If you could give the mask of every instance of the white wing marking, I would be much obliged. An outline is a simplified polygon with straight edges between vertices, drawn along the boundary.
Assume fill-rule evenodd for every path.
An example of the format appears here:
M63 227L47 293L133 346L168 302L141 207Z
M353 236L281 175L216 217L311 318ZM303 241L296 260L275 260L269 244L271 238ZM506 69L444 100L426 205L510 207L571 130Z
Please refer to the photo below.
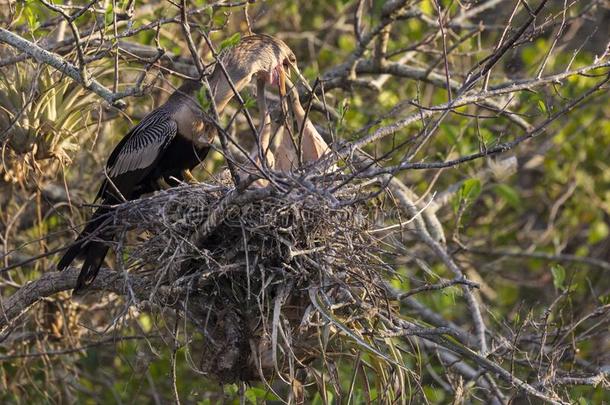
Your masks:
M140 169L144 169L152 165L158 157L160 152L175 135L177 131L177 125L175 121L168 119L160 121L154 121L138 129L134 136L127 141L111 167L108 167L108 174L113 177Z

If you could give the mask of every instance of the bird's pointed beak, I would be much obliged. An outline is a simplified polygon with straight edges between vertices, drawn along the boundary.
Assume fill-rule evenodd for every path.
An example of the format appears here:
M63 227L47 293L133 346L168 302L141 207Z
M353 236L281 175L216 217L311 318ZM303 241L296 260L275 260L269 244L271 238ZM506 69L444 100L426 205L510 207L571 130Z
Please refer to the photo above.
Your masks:
M271 86L277 86L281 97L283 98L286 94L286 73L282 65L277 65L269 74L267 81Z
M290 66L294 72L297 78L297 82L296 80L294 84L296 85L296 84L299 80L303 85L310 93L312 96L314 100L318 100L319 102L318 98L307 80L301 73L297 66L293 64L290 65Z
M301 73L297 66L295 65L291 65L292 69L295 73L298 80L302 81L301 82L304 86L309 92L313 93L313 90L306 79Z
M281 67L278 67L278 81L279 93L282 98L285 97L286 93L286 72L285 72L283 67L279 66Z

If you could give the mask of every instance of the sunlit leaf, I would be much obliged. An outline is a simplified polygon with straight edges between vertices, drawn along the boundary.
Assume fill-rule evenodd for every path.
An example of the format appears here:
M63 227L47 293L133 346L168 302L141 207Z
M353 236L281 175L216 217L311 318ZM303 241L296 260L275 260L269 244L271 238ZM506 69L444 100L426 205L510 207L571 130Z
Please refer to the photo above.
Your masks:
M235 46L239 42L241 38L241 34L239 33L235 33L221 42L219 49L221 51L225 49L231 48Z
M112 25L114 17L113 12L113 4L112 2L108 2L108 4L104 13L104 21L106 26Z
M563 289L564 287L564 283L566 275L565 269L560 265L556 264L551 267L551 271L553 278L553 283L556 289Z
M504 200L512 207L516 209L520 209L522 207L522 203L518 193L515 189L510 186L506 184L497 184L494 188L495 193Z
M589 229L588 239L588 243L593 244L600 242L607 238L610 232L608 224L604 220L600 220L592 223Z
M460 189L460 195L463 200L468 201L472 201L476 199L480 195L481 191L481 183L479 179L473 178L471 179L467 179L462 185Z

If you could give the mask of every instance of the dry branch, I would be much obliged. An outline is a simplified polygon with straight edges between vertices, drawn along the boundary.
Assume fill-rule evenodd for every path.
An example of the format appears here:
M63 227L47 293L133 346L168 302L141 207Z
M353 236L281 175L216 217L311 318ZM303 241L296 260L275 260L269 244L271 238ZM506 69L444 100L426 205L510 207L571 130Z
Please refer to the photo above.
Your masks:
M49 65L71 78L76 82L95 93L112 105L122 108L126 105L120 99L125 96L113 92L101 84L93 78L89 79L89 83L87 83L78 68L58 55L48 51L33 43L3 28L0 28L0 42L4 42L29 55L40 63Z
M320 165L286 174L255 166L247 180L235 188L227 184L184 186L117 206L107 221L118 238L110 243L117 253L116 272L103 268L90 290L108 292L104 310L128 313L132 307L158 315L156 326L174 332L166 344L171 353L171 394L178 403L178 350L185 349L195 371L222 381L284 381L299 397L300 371L307 370L324 395L332 384L339 402L342 383L336 375L339 361L355 366L351 389L377 369L379 401L421 385L426 386L430 377L458 403L464 394L496 405L519 400L522 394L562 405L571 393L562 387L574 385L608 388L608 366L586 362L570 351L582 342L601 342L610 306L597 303L580 314L561 306L573 287L567 284L540 319L533 308L517 326L511 324L513 313L497 320L493 301L485 295L486 280L471 281L464 276L492 264L470 259L475 255L539 259L609 269L607 259L561 253L575 238L557 242L556 254L546 253L550 248L536 241L522 250L486 248L486 243L458 241L460 211L453 240L445 238L453 219L446 209L458 196L468 178L494 187L493 168L460 173L441 194L435 190L443 169L511 150L519 151L561 118L601 94L608 84L608 51L584 64L576 60L579 47L566 67L552 61L564 45L564 34L586 18L598 0L577 9L578 1L567 3L558 11L546 6L547 0L513 2L507 23L488 23L486 15L503 2L490 0L456 11L435 0L435 15L423 13L416 2L392 0L375 12L366 1L346 5L337 22L321 28L322 32L281 32L283 36L307 40L314 60L318 45L346 53L323 72L314 87L323 101L306 102L308 91L300 94L316 132L338 141ZM61 16L41 24L44 30L63 20L73 32L71 39L41 37L39 44L24 39L26 26L0 30L0 39L21 53L0 60L0 68L32 58L55 69L116 107L124 107L123 97L142 94L142 83L151 68L182 77L203 75L204 66L197 46L206 45L215 60L217 55L209 34L218 29L213 21L206 27L207 10L245 8L246 2L216 2L191 10L185 0L167 6L178 15L151 19L140 25L131 12L112 11L113 27L106 33L95 25L79 27L75 18L90 11L103 18L106 12L94 0L83 6L42 3ZM13 252L10 237L30 227L18 223L34 197L30 196L14 217L0 223L0 241L5 249L0 310L0 338L15 337L18 327L38 326L34 305L72 288L79 270L45 273L36 281L18 284L29 277L30 265L48 255L47 240L25 242L40 244L41 250L27 255ZM430 141L454 115L477 127L486 120L495 143L479 145L479 152L455 156L456 147L438 148ZM507 79L502 73L502 62L521 46L539 38L552 41L532 75L523 79ZM388 112L383 102L360 114L364 127L334 126L346 117L331 107L353 93L365 101L387 91L404 99ZM244 150L235 139L247 129L256 133L256 125L239 94L239 109L228 128L220 128L221 117L212 111L213 121L220 131L222 151L231 169L234 163L228 145ZM113 92L88 74L87 63L114 59L115 77ZM458 295L449 318L423 304L421 297L436 298L449 290ZM545 96L554 91L557 102L542 113L528 109L529 91ZM119 65L132 67L135 61L141 69L132 84L119 93ZM402 43L403 21L411 19L423 26L421 40ZM161 34L188 51L189 57L175 56L159 47ZM245 11L249 30L264 32L268 17ZM156 32L156 48L131 42L145 31ZM347 52L339 40L354 29L355 45ZM591 300L602 300L607 291L591 282ZM445 157L415 161L424 147ZM249 190L250 179L266 178L272 186ZM413 183L393 176L422 168L437 172L412 173ZM412 94L391 87L399 81L407 87L416 82ZM318 169L337 162L340 167L331 176ZM579 77L599 77L577 87L570 82ZM568 101L562 88L581 91ZM554 210L564 204L572 192L555 202ZM545 144L534 152L543 155L551 148ZM56 206L40 215L63 213ZM413 136L405 133L420 125L424 128ZM412 191L428 187L421 199ZM448 102L428 101L443 94ZM376 157L361 160L365 149ZM37 101L32 98L16 118ZM412 371L425 364L431 372ZM397 146L389 140L409 138ZM320 110L329 122L318 122ZM552 66L558 74L542 74ZM516 157L509 160L519 170ZM569 268L569 278L579 270ZM48 353L73 353L75 349ZM123 321L113 319L112 328Z
M62 272L48 272L36 280L26 284L8 298L2 300L0 319L0 333L5 334L7 328L11 327L15 321L31 307L44 298L49 297L60 292L73 289L80 270L76 268L69 268ZM108 269L103 267L91 287L91 291L101 291L115 293L126 297L129 292L126 275ZM146 300L150 289L149 281L135 275L129 275L129 286L139 300Z

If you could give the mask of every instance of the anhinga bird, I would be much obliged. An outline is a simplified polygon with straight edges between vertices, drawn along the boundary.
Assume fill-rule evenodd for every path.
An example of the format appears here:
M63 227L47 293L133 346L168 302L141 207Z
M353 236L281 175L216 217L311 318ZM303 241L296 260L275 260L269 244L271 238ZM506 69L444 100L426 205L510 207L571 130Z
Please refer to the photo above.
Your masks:
M193 180L190 170L196 167L207 155L216 130L197 101L196 94L203 87L200 81L188 81L176 90L165 103L147 115L121 140L109 156L106 166L106 177L103 181L96 197L105 206L139 198L143 194L158 190L161 179L168 184L176 184L176 180ZM285 75L291 67L296 70L296 57L284 42L267 35L251 35L242 39L237 45L222 52L220 58L225 71L217 64L209 78L210 89L218 112L222 111L232 97L256 76L258 83L279 86L281 96L285 94ZM101 231L111 210L105 207L99 207L75 242L67 251L58 264L58 269L64 269L77 257L84 257L84 263L78 278L75 291L81 290L92 282L96 276L109 248L107 241L114 239L110 231Z
M290 134L284 132L279 139L280 142L275 153L275 169L286 172L298 169L301 163L308 163L316 161L330 151L329 147L317 130L299 101L299 96L296 87L286 78L286 87L289 88L288 94L291 106L298 129L296 135L301 135L300 139L295 140L291 138ZM326 173L335 169L335 165L325 168ZM297 149L297 141L299 145Z
M300 103L297 87L286 77L285 82L280 92L282 96L286 95L294 116L297 128L296 133L284 130L289 126L285 116L283 122L272 124L264 93L265 83L259 80L257 84L257 103L261 114L260 119L260 127L258 131L258 142L253 146L249 155L251 162L258 166L286 173L298 170L302 165L317 161L326 154L330 152L330 148L317 130ZM260 187L265 187L269 183L265 178L260 178L251 184ZM310 93L315 97L313 91L295 67L296 73ZM253 170L251 165L246 164L239 173L246 175ZM325 173L329 173L337 169L335 163L322 168ZM276 138L278 145L271 153L271 141ZM299 138L292 139L292 133ZM289 106L283 104L282 110Z

